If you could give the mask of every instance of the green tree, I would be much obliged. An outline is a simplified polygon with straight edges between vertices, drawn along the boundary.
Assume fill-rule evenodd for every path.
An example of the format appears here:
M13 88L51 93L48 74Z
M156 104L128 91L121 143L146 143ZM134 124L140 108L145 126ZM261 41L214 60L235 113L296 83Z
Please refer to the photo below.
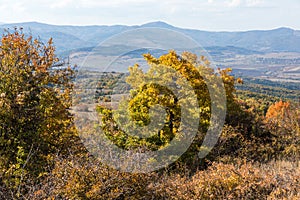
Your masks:
M210 93L207 84L216 82L216 73L223 80L226 92L226 96L229 107L233 107L234 97L234 88L235 78L229 75L230 69L220 70L216 72L210 67L210 63L204 56L198 57L194 54L185 51L182 55L178 55L175 51L170 51L169 53L156 58L149 54L145 54L144 57L150 67L149 71L145 74L137 64L129 68L130 74L125 81L132 86L129 99L123 106L127 109L131 120L125 125L130 126L134 123L140 126L144 126L150 124L150 108L158 104L165 108L166 116L161 128L158 132L154 132L148 137L141 135L135 135L135 133L128 131L124 131L118 128L116 121L120 120L122 113L115 113L110 109L103 106L98 106L98 110L102 117L102 128L107 136L118 146L127 149L141 147L150 150L157 150L168 145L175 135L180 133L179 127L181 122L181 108L177 97L170 88L163 86L164 82L173 82L177 84L182 83L185 79L191 87L193 92L196 96L196 100L197 108L190 112L190 118L192 119L199 116L199 125L197 129L197 134L193 143L184 157L190 158L195 156L201 145L206 132L210 124L211 110L211 104ZM189 99L186 99L181 105L189 105ZM180 76L177 80L174 76L175 71ZM178 89L183 91L188 95L189 91L184 91L185 88ZM125 130L132 130L126 128L125 126Z
M13 33L8 32L2 37L0 47L0 160L2 181L7 187L14 188L19 188L25 178L29 176L37 177L43 175L51 161L52 156L55 153L64 151L73 139L73 128L72 117L68 109L71 105L72 80L73 72L70 68L55 70L51 69L52 65L58 60L54 53L55 49L51 38L46 45L31 37L27 37L16 29Z

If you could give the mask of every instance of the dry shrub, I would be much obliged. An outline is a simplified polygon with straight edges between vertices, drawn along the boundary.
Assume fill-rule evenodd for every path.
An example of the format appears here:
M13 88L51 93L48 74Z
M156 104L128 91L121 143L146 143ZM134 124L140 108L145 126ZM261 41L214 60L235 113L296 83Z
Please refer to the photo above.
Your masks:
M194 175L190 176L182 171L174 173L156 172L145 174L133 174L120 172L102 165L94 159L83 156L71 156L68 158L57 158L54 170L47 177L42 183L35 185L29 182L27 186L31 192L23 195L21 199L123 199L184 199L188 200L207 199L299 199L300 189L300 162L280 161L274 161L264 164L243 161L239 161L235 164L218 163L214 162L205 170L199 170ZM8 196L0 196L4 199L12 199L9 193L1 188L0 194L6 193Z
M190 178L177 175L170 176L165 180L150 186L152 190L156 192L156 196L160 197L160 199L185 199L189 200L198 199L299 199L300 189L299 181L300 175L299 164L288 162L271 162L273 163L261 165L250 163L241 163L237 165L218 163L214 163L206 170L202 171L198 171L195 175ZM284 168L283 164L289 166Z
M262 132L249 135L238 127L234 127L227 125L225 125L218 141L218 142L206 158L212 162L236 163L236 160L245 159L253 161L258 161L264 163L268 162L276 157L275 153L277 150L273 145L274 138L272 138L268 132Z
M273 190L268 197L270 199L300 199L300 162L280 161L273 161L266 165L262 165L261 168L266 171L269 171L271 174L276 183L274 188Z
M80 158L76 157L71 157L68 159L57 160L56 165L52 173L54 187L47 195L47 199L96 199L126 199L130 197L130 199L149 199L151 195L148 190L147 186L152 182L158 179L158 174L154 173L148 174L134 174L121 172L107 167L90 157L91 158L83 157Z

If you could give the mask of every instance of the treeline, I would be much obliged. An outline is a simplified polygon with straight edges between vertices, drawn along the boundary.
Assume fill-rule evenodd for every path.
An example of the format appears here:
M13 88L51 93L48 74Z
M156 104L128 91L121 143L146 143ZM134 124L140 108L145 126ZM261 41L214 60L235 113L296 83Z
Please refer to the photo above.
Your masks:
M300 98L300 86L298 82L288 82L272 81L264 79L251 78L247 77L243 77L243 80L244 84L236 86L237 92L240 96L251 97L266 98L267 100L272 102L281 100L299 102Z

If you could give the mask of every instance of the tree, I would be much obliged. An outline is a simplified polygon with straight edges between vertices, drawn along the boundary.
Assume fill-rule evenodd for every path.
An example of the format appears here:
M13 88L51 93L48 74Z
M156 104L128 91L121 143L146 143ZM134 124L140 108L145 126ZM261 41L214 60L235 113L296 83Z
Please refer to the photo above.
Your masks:
M12 188L19 188L26 175L37 177L43 175L51 161L52 154L64 151L72 141L74 132L73 128L72 117L68 109L71 105L72 80L73 72L70 67L58 70L51 69L52 65L58 60L54 53L55 49L51 38L46 45L31 36L27 37L21 32L16 29L13 33L7 32L3 36L1 40L0 51L0 144L1 174L4 184Z
M144 57L150 67L149 71L145 73L141 70L137 64L129 68L130 74L125 81L132 86L129 99L124 105L121 103L122 110L128 110L131 121L122 118L122 113L115 113L110 109L103 106L98 106L98 110L102 117L102 128L107 136L117 145L122 148L128 149L135 148L145 148L148 150L157 150L168 145L176 134L182 134L179 128L181 121L181 108L190 104L190 99L179 100L172 90L165 86L174 84L174 88L177 87L181 93L187 96L191 93L195 93L197 107L192 109L189 114L190 119L199 118L199 125L196 130L197 134L193 143L186 154L187 158L195 155L201 145L206 132L210 124L211 110L211 104L210 93L207 84L216 82L215 78L218 73L225 86L227 102L230 107L234 100L234 95L233 97L235 78L229 75L230 69L215 71L210 67L210 63L204 56L198 57L194 54L185 51L182 55L178 55L175 51L170 51L169 53L156 58L149 54L144 54ZM166 114L162 128L151 133L149 137L145 137L142 132L140 135L133 133L129 127L136 125L141 126L149 125L150 121L150 108L158 104L162 105L165 109ZM185 88L180 86L186 79L193 91L189 91ZM115 121L121 121L126 122L122 129L118 128L118 123ZM160 117L154 115L153 119ZM179 78L174 75L179 73Z
M264 122L265 122L266 126L271 132L272 134L276 136L277 144L282 151L283 149L283 155L287 155L289 156L293 155L293 157L300 157L300 150L299 146L300 142L299 138L300 134L300 112L298 103L280 101L271 105L268 110L266 114Z
M277 102L276 102L269 107L266 114L265 118L265 122L268 128L277 135L283 135L290 134L294 132L299 130L299 118L298 109L295 104L291 104L290 102L285 102L281 100Z

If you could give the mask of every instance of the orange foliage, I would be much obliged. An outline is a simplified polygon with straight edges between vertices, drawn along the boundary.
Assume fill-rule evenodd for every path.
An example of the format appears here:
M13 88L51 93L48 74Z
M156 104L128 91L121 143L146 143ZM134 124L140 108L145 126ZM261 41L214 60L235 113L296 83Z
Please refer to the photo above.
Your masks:
M280 101L270 106L266 114L266 120L268 121L273 119L282 118L287 114L289 114L290 104L291 103L287 102Z

